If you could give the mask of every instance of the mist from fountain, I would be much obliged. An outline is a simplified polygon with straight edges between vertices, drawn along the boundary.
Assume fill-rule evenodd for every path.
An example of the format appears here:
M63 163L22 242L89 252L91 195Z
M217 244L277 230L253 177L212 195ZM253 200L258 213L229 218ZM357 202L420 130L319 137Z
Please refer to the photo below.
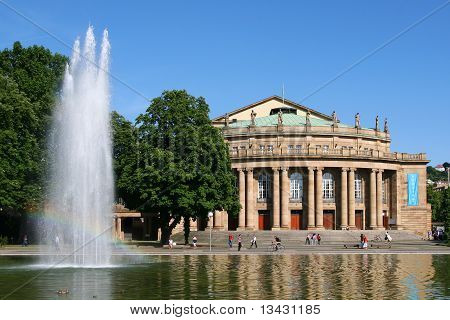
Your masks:
M87 31L82 49L78 38L75 42L70 62L66 67L60 102L55 110L49 145L49 151L51 167L50 171L49 198L46 205L44 224L44 238L51 249L53 260L59 257L67 257L62 264L91 267L105 266L110 265L113 216L112 212L114 192L113 181L111 132L110 127L110 92L108 75L110 48L107 30L104 30L99 59L96 61L96 43L93 29L90 25Z

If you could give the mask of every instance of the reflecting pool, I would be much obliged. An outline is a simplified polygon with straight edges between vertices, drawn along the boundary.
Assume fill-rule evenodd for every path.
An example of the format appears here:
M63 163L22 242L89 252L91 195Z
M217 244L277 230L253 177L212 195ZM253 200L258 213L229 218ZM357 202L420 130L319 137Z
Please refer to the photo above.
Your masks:
M9 299L450 299L450 255L406 254L401 255L379 254L343 254L338 255L224 255L148 256L116 257L116 267L106 268L76 268L60 266L51 269L39 264L39 259L30 257L0 257L0 296ZM57 294L60 289L69 289L69 294Z

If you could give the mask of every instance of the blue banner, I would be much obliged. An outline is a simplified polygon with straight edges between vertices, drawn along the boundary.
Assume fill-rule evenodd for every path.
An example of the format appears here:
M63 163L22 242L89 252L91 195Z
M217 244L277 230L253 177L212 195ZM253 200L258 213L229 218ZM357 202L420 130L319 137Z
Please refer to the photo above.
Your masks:
M416 206L419 204L418 195L418 174L414 173L412 174L407 174L407 179L408 187L407 185L408 191L408 206Z

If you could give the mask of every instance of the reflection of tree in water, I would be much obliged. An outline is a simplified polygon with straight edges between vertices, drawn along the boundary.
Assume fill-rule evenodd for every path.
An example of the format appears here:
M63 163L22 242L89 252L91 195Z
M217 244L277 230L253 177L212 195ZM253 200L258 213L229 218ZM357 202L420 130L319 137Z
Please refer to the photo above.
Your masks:
M434 268L434 278L433 276L434 283L433 288L434 286L434 299L440 296L449 299L450 297L450 255L433 255L432 264Z

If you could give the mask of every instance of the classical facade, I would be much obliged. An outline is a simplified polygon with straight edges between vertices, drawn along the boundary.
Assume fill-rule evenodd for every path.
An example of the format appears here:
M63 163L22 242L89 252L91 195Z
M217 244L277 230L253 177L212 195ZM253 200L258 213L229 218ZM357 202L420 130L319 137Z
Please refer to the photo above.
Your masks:
M278 96L274 96L236 110L212 120L213 125L222 129L224 138L229 146L233 169L236 173L241 209L238 217L228 217L227 212L216 212L212 221L214 228L226 230L333 229L405 229L422 233L431 228L431 208L426 199L426 165L429 161L424 153L414 154L394 152L390 150L391 138L386 120L375 119L373 128L364 127L359 114L355 114L355 124L345 125L339 121L335 112L329 116Z

